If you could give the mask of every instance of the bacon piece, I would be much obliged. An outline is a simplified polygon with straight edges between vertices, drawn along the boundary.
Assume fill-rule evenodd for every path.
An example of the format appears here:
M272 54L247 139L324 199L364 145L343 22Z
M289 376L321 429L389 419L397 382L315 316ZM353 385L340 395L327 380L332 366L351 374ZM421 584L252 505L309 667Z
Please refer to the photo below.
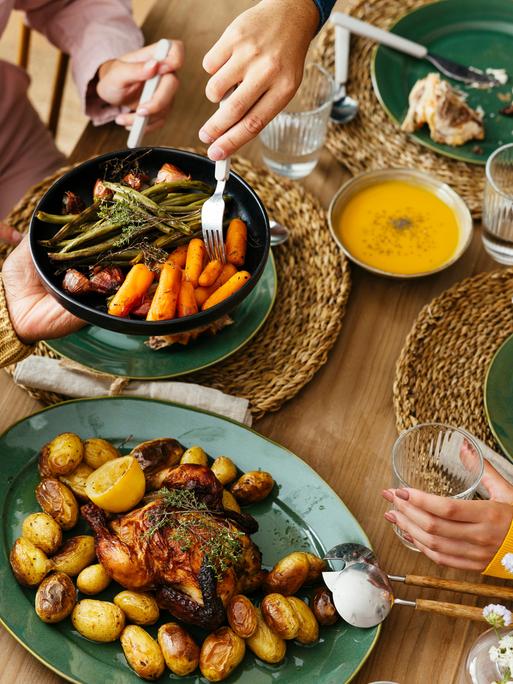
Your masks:
M91 286L87 277L79 271L75 269L68 269L64 276L62 285L64 290L73 295L81 295L89 293L91 290Z
M160 169L157 175L156 183L177 181L180 180L189 180L191 176L186 174L177 167L169 163L165 163Z
M93 199L110 199L113 195L112 190L106 188L101 179L97 179L94 187L93 194Z
M62 202L62 212L64 215L73 214L79 214L85 209L85 205L82 199L78 195L71 191L65 191Z
M121 269L115 266L109 266L99 270L95 270L93 275L90 279L90 286L92 291L106 295L110 295L117 291L125 278L125 277Z
M142 172L137 172L131 171L125 175L122 180L122 183L129 186L135 190L140 191L143 185L147 183L149 179L149 176Z

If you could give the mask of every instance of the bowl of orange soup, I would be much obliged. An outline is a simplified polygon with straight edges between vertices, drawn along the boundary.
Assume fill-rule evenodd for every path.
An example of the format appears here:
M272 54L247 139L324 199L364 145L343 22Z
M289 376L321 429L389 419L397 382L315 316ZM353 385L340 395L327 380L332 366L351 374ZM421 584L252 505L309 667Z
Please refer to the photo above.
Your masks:
M410 278L428 275L446 268L455 262L469 246L472 236L472 217L463 199L447 185L423 172L410 169L388 169L366 172L353 178L343 185L333 198L329 210L329 221L331 233L341 249L352 261L377 274L400 278Z

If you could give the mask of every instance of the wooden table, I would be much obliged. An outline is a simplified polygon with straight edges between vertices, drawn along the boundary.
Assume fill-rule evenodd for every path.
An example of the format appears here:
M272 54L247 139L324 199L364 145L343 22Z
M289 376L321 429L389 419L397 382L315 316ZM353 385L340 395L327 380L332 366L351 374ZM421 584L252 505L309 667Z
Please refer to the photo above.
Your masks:
M399 282L373 276L357 267L352 267L353 286L343 328L326 364L296 398L286 404L280 411L257 422L255 429L287 447L311 465L337 491L369 535L384 568L394 574L436 574L478 581L480 576L437 567L427 559L404 548L382 517L386 507L379 490L390 485L390 452L396 433L391 395L395 363L411 325L422 306L457 281L495 266L482 249L478 230L470 249L456 265L440 275L420 280ZM459 681L459 672L471 642L484 628L480 625L417 613L406 607L396 607L384 625L379 643L354 681L360 684L386 679L405 684L446 684ZM186 42L187 62L181 74L181 88L164 131L147 136L146 143L179 146L198 145L197 132L213 108L203 96L206 79L200 67L202 56L234 16L253 4L250 0L224 0L213 5L211 0L158 0L143 26L149 43L163 37L180 37ZM38 680L39 684L61 681L17 644L3 629L0 635L1 683L26 683ZM38 408L39 404L15 386L6 373L0 373L0 431ZM73 154L74 161L124 147L127 133L112 125L86 129ZM347 174L326 151L314 173L303 184L326 205ZM421 595L427 598L475 603L474 599L444 592L422 590ZM259 160L258 146L255 142L242 151L252 160ZM415 596L420 590L399 586L398 594L406 599Z

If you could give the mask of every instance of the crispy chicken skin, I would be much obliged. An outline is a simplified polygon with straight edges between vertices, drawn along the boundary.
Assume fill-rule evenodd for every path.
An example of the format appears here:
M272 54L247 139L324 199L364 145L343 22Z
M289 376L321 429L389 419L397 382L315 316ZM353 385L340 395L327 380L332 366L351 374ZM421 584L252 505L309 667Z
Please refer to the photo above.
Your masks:
M177 534L177 524L172 523L154 530L155 517L163 510L173 510L165 506L161 495L153 494L154 499L137 509L108 521L104 512L92 503L82 507L82 514L95 533L97 558L112 578L125 588L136 590L155 590L160 606L169 610L173 616L185 622L211 630L220 626L225 621L225 606L241 586L251 586L262 580L261 553L248 536L259 527L251 516L225 510L222 506L222 486L208 467L188 464L169 469L161 485L169 490L178 489L193 490L197 501L207 506L208 512L197 511L187 514L186 522L195 542L185 550ZM239 533L242 552L236 562L228 559L224 571L216 573L208 558L209 545L221 531L226 529ZM180 520L181 512L176 512L173 521Z

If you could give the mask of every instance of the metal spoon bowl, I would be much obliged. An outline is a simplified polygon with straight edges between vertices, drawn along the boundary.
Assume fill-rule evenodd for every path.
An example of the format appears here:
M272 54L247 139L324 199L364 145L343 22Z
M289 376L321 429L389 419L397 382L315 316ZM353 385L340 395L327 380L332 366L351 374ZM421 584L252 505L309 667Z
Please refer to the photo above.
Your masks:
M342 562L344 568L350 564L358 562L364 562L376 565L378 564L377 558L373 551L364 545L357 543L343 543L331 548L324 556L324 560L337 560Z
M270 243L272 248L283 243L287 241L289 237L289 230L283 225L273 220L270 220Z
M330 119L335 123L340 124L344 124L348 123L354 119L358 113L359 109L357 101L346 94L344 86L339 93L337 98L333 103L330 115Z

